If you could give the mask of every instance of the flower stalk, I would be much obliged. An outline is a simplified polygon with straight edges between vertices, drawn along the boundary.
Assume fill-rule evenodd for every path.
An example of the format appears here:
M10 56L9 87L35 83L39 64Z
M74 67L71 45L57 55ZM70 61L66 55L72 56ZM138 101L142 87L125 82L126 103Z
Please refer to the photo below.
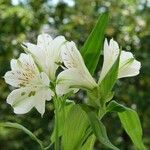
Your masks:
M57 96L55 96L54 99L55 115L55 150L59 150L59 121L58 117L59 113L59 109L58 100L59 100Z

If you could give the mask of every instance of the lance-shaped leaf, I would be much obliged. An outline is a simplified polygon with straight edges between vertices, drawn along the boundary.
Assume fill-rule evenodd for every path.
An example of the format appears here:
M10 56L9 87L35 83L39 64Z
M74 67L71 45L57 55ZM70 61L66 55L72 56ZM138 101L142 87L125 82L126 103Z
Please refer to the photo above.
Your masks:
M80 150L82 145L82 139L83 139L87 129L89 125L89 123L86 113L81 109L79 105L74 105L70 111L65 122L64 127L62 138L62 148L65 150Z
M90 123L91 127L93 131L93 132L98 140L107 147L109 147L111 149L115 150L119 150L118 148L111 143L107 135L106 129L104 125L98 118L95 112L91 111L87 106L83 105L81 105L82 109L87 113Z
M30 138L37 142L40 146L42 150L44 150L44 147L41 140L38 139L33 133L23 126L17 123L5 122L4 122L0 123L1 128L2 127L6 127L13 128L21 130L28 135L29 135Z
M115 101L111 101L107 107L107 111L110 112L114 111L118 112L118 115L120 119L122 125L125 130L131 139L137 149L141 150L145 150L145 147L142 140L142 129L139 117L138 116L137 112L120 104Z
M98 63L102 48L103 44L102 45L104 36L105 29L107 25L108 19L108 13L103 13L99 18L96 25L95 26L92 31L85 43L81 50L81 53L85 62L86 65L91 74L93 75L95 70ZM91 61L88 60L93 60Z
M62 103L59 99L60 104L61 102L58 114L58 136L61 137L63 133L64 125L65 122L68 114L71 108L72 108L74 104L75 103L69 100L65 100L68 102L66 103ZM51 142L54 143L55 141L55 135L56 129L54 126L54 129L50 139L51 139Z

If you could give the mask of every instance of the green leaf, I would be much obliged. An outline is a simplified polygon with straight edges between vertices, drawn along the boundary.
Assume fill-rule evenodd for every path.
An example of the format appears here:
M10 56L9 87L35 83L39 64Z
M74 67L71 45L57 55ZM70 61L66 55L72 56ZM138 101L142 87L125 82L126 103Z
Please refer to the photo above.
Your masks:
M103 13L98 19L97 23L90 34L81 50L81 53L85 62L86 65L91 74L93 75L95 70L98 63L102 48L103 44L103 41L105 29L107 25L108 21L108 13ZM91 61L88 60L93 60Z
M62 146L64 150L80 150L81 148L82 143L82 139L83 139L87 129L89 125L89 122L86 114L81 108L79 105L74 105L71 109L69 113L68 114L67 118L65 122L64 127L62 138Z
M105 103L109 101L107 100L111 100L110 97L112 98L113 94L111 91L117 79L118 75L119 63L121 50L120 52L117 59L116 60L109 71L99 84L99 90L101 97L102 104L106 104Z
M107 106L106 111L109 112L121 112L126 111L126 107L116 102L117 101L112 100Z
M142 129L139 118L137 112L131 109L129 109L123 112L119 113L118 113L120 120L125 130L130 137L133 142L137 148L137 149L141 150L145 150L145 149L142 139Z
M99 98L100 96L99 95L99 91L98 90L100 89L97 88L95 88L91 91L87 91L87 97L88 95L87 104L95 108L99 108L101 105Z
M81 148L81 150L93 150L94 145L95 141L95 135L92 134L92 135L88 137L88 138L84 144Z
M58 127L59 131L58 129L58 135L59 137L62 136L64 127L64 124L67 117L68 113L73 106L75 104L71 101L69 100L65 100L68 102L64 104L59 104L62 106L59 108L58 117ZM56 131L55 127L54 130L51 136L51 142L54 143L55 141L55 129Z
M82 108L87 114L90 121L91 127L93 130L93 132L99 141L107 147L109 147L111 149L115 150L119 150L118 148L111 143L107 135L106 129L102 122L99 120L95 112L91 111L87 106L83 105L81 106Z
M142 140L142 129L139 117L138 116L137 112L118 103L114 101L113 101L107 106L107 110L108 112L110 111L114 111L118 112L118 115L120 119L121 123L123 126L123 127L131 139L137 149L141 150L145 150L145 147Z
M8 127L17 129L21 130L26 133L26 134L30 136L30 138L37 142L40 146L42 150L43 149L44 150L44 148L41 140L38 139L33 133L23 126L17 123L6 122L2 122L1 124L0 122L0 126L3 127Z

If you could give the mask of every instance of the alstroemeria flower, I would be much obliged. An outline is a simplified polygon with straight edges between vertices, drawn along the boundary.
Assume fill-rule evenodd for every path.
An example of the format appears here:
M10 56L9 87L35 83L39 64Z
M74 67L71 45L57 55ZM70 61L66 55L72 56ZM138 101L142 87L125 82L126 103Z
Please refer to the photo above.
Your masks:
M32 55L32 56L37 64L41 69L44 72L48 75L51 80L54 80L55 78L55 74L57 69L59 65L57 64L61 61L60 56L60 49L61 45L67 40L62 36L59 36L54 39L49 35L47 34L41 34L40 36L39 34L37 41L37 45L30 43L24 43L25 46L26 44L27 50L26 48L27 53L33 54Z
M61 49L61 53L62 61L63 61L66 68L65 69L65 70L60 73L57 78L56 92L61 95L66 93L72 90L80 88L87 89L87 90L91 90L95 87L97 86L97 85L95 81L90 74L84 63L83 59L74 42L66 42L66 43L62 45Z
M118 78L128 77L130 76L134 76L139 74L140 66L141 68L141 63L139 61L135 60L132 53L131 52L121 51L120 60L119 65ZM99 83L100 83L109 71L118 57L119 53L119 47L117 42L112 39L110 40L109 45L107 40L107 38L104 43L104 53L103 51L104 58L102 70L100 76L100 78Z
M18 59L12 59L11 62L11 71L6 72L6 74L4 76L5 82L12 86L17 88L10 93L7 98L7 103L8 103L14 108L14 112L17 114L22 114L26 113L32 109L34 107L36 108L41 115L43 115L45 111L45 102L46 100L50 100L53 93L49 88L49 85L50 81L48 77L44 72L40 73L36 65L33 60L33 58L29 55L22 53Z

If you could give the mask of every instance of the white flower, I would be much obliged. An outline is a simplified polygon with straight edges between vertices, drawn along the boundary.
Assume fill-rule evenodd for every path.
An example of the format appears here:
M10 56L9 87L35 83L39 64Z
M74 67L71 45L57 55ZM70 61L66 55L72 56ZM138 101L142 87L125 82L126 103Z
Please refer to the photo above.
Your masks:
M49 88L49 85L50 81L48 77L44 72L40 73L36 65L33 60L33 59L30 55L24 54L22 53L19 58L20 59L12 59L11 62L11 71L6 72L6 74L4 76L5 82L12 86L16 87L18 89L16 89L9 94L7 98L7 103L8 103L14 108L14 112L17 114L22 114L26 113L32 109L34 107L36 108L41 115L43 115L45 111L45 102L46 100L50 100L53 93Z
M56 92L61 95L67 93L72 90L80 88L91 90L98 85L96 83L90 74L88 70L85 65L81 55L76 47L75 43L73 42L66 42L61 48L61 53L62 61L63 61L66 68L66 69L59 74L57 78Z
M37 45L29 43L24 43L25 46L26 44L27 50L26 48L27 53L33 54L32 55L32 56L37 64L43 72L44 72L48 75L51 80L55 80L55 74L57 69L59 65L57 64L61 61L60 58L60 49L61 45L67 40L62 36L59 36L54 39L49 35L47 34L41 34L40 36L39 34L37 41Z
M139 61L135 60L132 53L130 52L121 51L119 66L118 74L118 78L122 78L125 77L134 76L139 74L140 66L141 68L141 63ZM117 42L112 39L110 41L108 45L107 38L104 43L104 58L102 70L100 76L99 84L102 81L111 68L118 57L119 53L119 47Z

